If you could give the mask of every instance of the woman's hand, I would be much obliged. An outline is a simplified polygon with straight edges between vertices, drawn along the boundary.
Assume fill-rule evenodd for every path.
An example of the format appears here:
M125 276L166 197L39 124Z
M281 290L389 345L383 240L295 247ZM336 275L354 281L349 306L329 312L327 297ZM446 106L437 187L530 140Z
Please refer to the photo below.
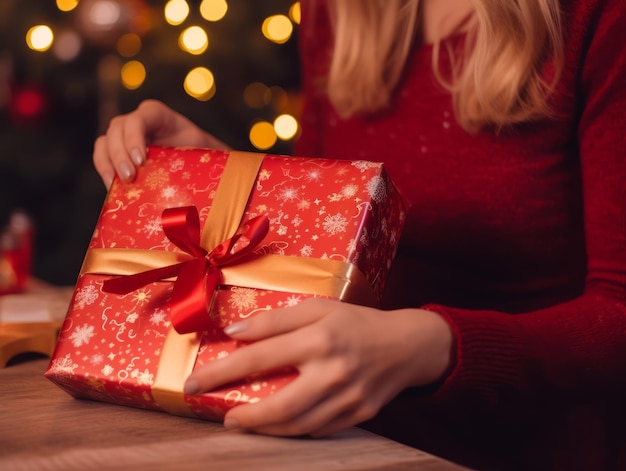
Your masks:
M112 119L105 135L101 136L95 141L93 159L96 169L108 189L116 172L123 181L133 181L136 171L135 167L140 165L145 161L147 144L178 146L208 147L216 149L227 149L226 145L194 124L186 118L161 102L154 100L146 100L141 103L135 111Z
M300 373L297 378L279 391L257 403L238 406L226 413L224 424L229 428L239 428L272 435L300 435L325 436L373 417L379 409L405 388L430 384L441 378L449 366L452 343L452 333L446 321L436 313L415 309L385 311L323 299L310 299L294 307L272 310L226 328L225 332L236 340L255 342L233 352L228 356L205 365L188 378L185 387L186 394L198 394L252 374L287 366L294 366Z

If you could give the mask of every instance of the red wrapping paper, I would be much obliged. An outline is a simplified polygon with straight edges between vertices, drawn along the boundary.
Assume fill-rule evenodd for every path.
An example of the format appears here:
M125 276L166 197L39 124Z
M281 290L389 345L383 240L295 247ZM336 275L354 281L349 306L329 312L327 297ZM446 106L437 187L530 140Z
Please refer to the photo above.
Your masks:
M269 217L270 229L256 253L279 255L289 261L292 256L347 262L357 267L367 280L376 296L381 297L388 270L396 251L405 216L403 201L380 163L360 161L337 161L265 155L247 204L243 221L262 215ZM103 290L103 282L116 276L82 271L78 278L71 303L45 376L73 396L137 407L179 413L155 399L154 385L157 374L162 374L164 342L171 328L169 300L175 280L152 282L126 294L114 294ZM202 149L150 147L147 161L132 184L125 184L115 179L104 204L88 250L138 248L156 252L177 252L181 250L164 235L161 220L164 209L195 206L204 225L229 155L226 151ZM223 334L223 327L270 309L294 305L315 294L223 285L215 293L205 328L195 335L199 344L192 360L193 370L224 357L242 345ZM180 414L220 421L227 410L239 404L256 402L280 389L297 375L297 371L285 370L271 375L239 382L199 396L184 396L186 410Z

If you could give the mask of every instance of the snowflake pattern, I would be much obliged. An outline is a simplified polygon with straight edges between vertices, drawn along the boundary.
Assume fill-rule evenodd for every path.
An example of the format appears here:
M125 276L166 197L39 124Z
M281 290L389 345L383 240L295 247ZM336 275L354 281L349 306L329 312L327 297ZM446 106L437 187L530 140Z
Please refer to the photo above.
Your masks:
M306 245L305 243L300 250L300 255L304 257L309 257L311 256L313 252L313 247L310 245Z
M102 354L98 353L99 354L92 355L89 361L92 365L97 365L101 364L104 360L104 356Z
M379 163L367 161L357 160L358 161L354 161L350 164L362 172L366 172L368 170L380 167Z
M339 213L332 215L327 215L324 220L323 225L324 230L330 235L334 235L340 232L345 232L347 225L347 221L346 217Z
M160 168L155 171L149 173L145 180L146 185L152 190L163 187L169 180L169 174L164 168Z
M298 199L298 190L295 188L291 187L287 187L282 189L277 196L277 199L280 201L291 202Z
M162 189L161 194L162 198L169 200L173 199L176 196L177 192L177 188L173 186L167 186Z
M157 326L162 324L166 321L167 317L167 313L164 310L160 309L155 309L157 310L153 311L149 319L150 323Z
M75 369L80 365L74 363L70 357L70 354L67 354L63 357L54 358L51 364L51 372L56 375L70 374L74 374Z
M91 305L97 300L99 296L99 292L95 285L90 284L77 291L74 302L76 307L79 309L84 309L86 305Z
M229 299L229 304L239 312L248 311L257 307L257 291L253 289L236 287L232 287L230 291L231 291L231 295Z
M286 298L285 305L288 307L292 307L300 303L302 299L301 296L296 295L292 295Z
M377 203L382 203L385 199L387 195L387 191L386 184L383 178L379 176L375 176L368 182L367 186L369 195L372 200Z
M73 332L70 336L70 340L73 346L77 348L81 346L90 342L90 340L94 335L94 326L86 324L80 327L76 327Z
M145 289L141 289L133 293L133 300L136 304L141 305L143 305L150 301L150 296L149 292Z

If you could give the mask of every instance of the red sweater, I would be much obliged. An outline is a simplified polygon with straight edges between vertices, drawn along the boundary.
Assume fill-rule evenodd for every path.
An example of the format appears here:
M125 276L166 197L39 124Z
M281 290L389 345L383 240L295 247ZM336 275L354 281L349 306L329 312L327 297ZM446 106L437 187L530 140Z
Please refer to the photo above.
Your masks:
M369 426L397 439L480 469L544 469L581 470L626 469L626 162L626 2L622 0L562 0L566 53L565 69L551 104L557 118L518 126L502 133L467 134L455 120L450 96L438 86L430 67L432 47L417 45L390 108L367 118L341 120L314 85L327 66L331 33L324 11L310 18L304 2L300 37L305 101L301 138L294 152L304 156L383 161L396 184L412 205L390 285L389 307L426 307L445 316L457 338L455 369L438 388L407 391Z

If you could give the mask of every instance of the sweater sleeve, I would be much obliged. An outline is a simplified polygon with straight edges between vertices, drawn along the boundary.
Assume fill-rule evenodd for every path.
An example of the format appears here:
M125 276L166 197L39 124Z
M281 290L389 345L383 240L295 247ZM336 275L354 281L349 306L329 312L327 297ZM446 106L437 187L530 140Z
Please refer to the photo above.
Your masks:
M577 140L584 197L584 214L588 269L584 292L576 299L538 311L515 315L496 312L474 311L429 304L425 308L442 314L449 322L457 338L456 366L432 397L447 402L471 392L487 407L497 407L504 396L526 398L592 395L611 390L626 391L626 34L626 3L622 0L586 1L591 7L578 10L566 48L580 48L576 52L580 57L577 78L580 115Z

